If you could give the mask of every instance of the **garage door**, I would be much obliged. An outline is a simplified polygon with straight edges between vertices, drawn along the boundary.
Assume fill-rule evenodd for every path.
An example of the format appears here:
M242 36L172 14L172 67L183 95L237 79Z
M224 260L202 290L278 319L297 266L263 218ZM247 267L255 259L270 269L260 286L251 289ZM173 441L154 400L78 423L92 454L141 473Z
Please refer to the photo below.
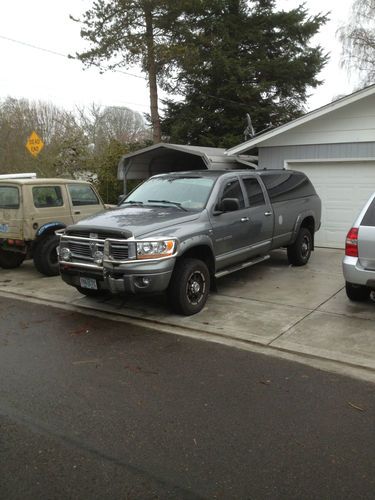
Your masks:
M316 246L334 248L343 248L345 244L345 236L358 215L360 210L369 197L375 190L375 161L358 163L351 162L303 163L290 163L288 168L304 172L312 182L322 201L322 227L316 235Z

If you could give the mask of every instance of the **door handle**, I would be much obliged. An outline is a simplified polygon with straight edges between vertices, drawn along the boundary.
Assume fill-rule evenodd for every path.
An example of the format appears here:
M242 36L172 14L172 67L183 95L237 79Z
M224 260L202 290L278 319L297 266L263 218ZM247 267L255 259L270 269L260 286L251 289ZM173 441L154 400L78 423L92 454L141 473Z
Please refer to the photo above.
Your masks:
M242 217L240 220L242 223L245 222L249 221L249 217Z
M79 211L74 211L75 216L76 215L81 214L81 212Z
M267 216L271 216L272 214L272 212L265 212L264 215Z

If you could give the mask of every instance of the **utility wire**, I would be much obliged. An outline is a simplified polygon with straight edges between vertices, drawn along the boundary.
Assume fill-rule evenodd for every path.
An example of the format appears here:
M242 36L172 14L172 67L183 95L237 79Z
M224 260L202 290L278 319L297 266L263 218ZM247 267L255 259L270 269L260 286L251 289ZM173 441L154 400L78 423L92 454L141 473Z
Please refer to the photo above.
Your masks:
M37 50L52 54L57 56L72 60L78 60L78 58L73 56L58 52L54 50L42 47L26 42L1 35L0 34L0 39L2 39L21 45ZM248 109L246 104L212 95L201 93L202 96L212 99L233 104ZM142 76L127 72L117 69L113 69L112 71L129 76L145 80L148 78ZM130 103L128 104L140 105L136 103Z
M21 45L34 49L48 53L68 59L78 60L77 57L72 56L49 49L43 47L37 46L33 44L1 35L0 34L0 39L2 39ZM129 76L141 79L146 80L146 78L142 76L131 73L116 69L112 70L112 71L120 73Z

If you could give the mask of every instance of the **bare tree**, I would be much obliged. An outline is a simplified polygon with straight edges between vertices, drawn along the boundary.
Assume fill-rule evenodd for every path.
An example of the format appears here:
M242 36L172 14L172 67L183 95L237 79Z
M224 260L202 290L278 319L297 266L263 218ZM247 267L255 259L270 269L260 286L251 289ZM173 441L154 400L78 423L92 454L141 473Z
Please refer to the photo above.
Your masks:
M105 145L114 140L123 145L131 143L143 142L151 138L149 129L146 126L143 118L141 114L125 107L101 107L93 103L89 108L78 108L77 110L81 126L87 136L90 143L94 145L96 151L100 151Z
M339 28L338 33L339 38L342 44L342 64L350 73L352 69L358 70L362 84L370 84L375 82L375 0L354 0L351 15L348 22Z

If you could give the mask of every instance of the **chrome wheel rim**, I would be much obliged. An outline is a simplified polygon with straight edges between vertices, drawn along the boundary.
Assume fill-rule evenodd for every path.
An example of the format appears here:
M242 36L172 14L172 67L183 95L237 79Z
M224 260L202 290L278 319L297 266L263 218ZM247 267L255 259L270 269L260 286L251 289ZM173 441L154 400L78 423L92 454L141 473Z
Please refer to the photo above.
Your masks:
M186 288L186 296L190 304L195 305L199 304L203 298L206 290L206 281L205 277L203 273L199 271L193 271L190 275L187 281Z

